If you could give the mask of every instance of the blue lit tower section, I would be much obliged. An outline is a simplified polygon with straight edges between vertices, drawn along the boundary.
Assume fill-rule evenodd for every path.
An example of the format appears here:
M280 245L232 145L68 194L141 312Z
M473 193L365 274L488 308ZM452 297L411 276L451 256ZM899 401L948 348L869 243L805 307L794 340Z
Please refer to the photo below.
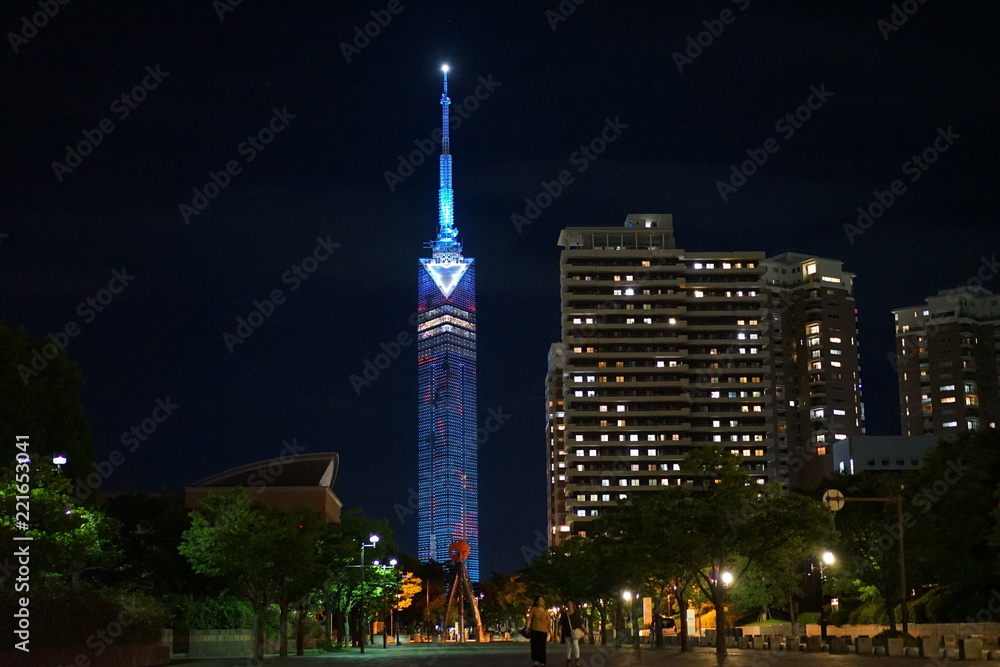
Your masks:
M449 561L449 548L454 540L465 539L472 549L465 565L472 582L479 582L477 427L476 316L474 259L463 257L454 218L449 126L448 69L445 65L442 104L442 153L440 157L439 222L437 239L428 243L433 256L420 260L418 272L418 501L418 557L425 562L432 559L443 563Z

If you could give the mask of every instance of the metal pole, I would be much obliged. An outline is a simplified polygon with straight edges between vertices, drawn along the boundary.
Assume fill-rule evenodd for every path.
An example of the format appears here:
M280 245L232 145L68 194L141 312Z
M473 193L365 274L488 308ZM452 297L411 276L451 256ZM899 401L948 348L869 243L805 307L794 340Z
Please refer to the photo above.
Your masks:
M905 560L904 528L902 494L898 494L895 498L897 506L897 517L899 536L899 578L901 601L902 606L901 610L902 630L903 634L908 634L908 615L907 604L908 592L906 583Z
M360 643L360 653L364 655L367 631L365 617L365 544L363 543L361 547L361 603L360 608L361 612L361 616L359 624L361 630L359 639Z

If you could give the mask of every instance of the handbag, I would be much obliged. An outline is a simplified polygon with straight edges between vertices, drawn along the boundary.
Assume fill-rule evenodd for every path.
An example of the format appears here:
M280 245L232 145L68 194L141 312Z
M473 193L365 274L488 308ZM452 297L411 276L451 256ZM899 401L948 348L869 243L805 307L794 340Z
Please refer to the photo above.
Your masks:
M586 634L584 629L578 627L572 630L572 636L574 640L579 640Z
M528 631L526 627L523 627L518 630L518 633L523 637L530 640L531 635L529 631Z

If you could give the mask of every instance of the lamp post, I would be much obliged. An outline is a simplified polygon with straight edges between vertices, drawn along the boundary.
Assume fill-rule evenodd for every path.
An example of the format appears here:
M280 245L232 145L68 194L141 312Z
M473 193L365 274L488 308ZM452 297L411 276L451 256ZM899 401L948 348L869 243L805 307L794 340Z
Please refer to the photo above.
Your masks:
M820 621L821 637L822 641L827 641L827 632L828 620L826 611L825 596L825 566L832 565L836 560L834 554L829 551L824 551L819 562L819 568L820 576L819 580L820 594Z
M371 535L369 539L369 543L362 543L361 548L361 605L360 612L361 616L360 623L362 627L362 631L360 639L360 653L364 654L368 631L365 613L365 548L374 548L380 539L379 535Z
M382 566L379 560L373 561L374 564L379 566L384 576L387 571L394 569L398 562L395 558L391 558L388 566ZM383 649L387 648L387 626L386 619L388 619L391 613L391 608L386 614L382 621L383 625L382 629L383 645Z

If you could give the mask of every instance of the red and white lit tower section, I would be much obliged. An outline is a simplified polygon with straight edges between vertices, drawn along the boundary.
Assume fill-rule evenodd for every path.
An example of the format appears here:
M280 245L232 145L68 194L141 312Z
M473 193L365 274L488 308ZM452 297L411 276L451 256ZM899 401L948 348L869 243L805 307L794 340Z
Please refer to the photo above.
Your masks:
M466 566L471 581L479 582L477 430L476 310L474 259L464 257L454 222L454 213L449 128L448 67L443 66L444 84L442 98L442 152L440 158L439 222L437 238L429 243L432 257L419 259L417 345L418 367L418 557L423 561L448 562L450 545L457 540L465 540L471 546Z

